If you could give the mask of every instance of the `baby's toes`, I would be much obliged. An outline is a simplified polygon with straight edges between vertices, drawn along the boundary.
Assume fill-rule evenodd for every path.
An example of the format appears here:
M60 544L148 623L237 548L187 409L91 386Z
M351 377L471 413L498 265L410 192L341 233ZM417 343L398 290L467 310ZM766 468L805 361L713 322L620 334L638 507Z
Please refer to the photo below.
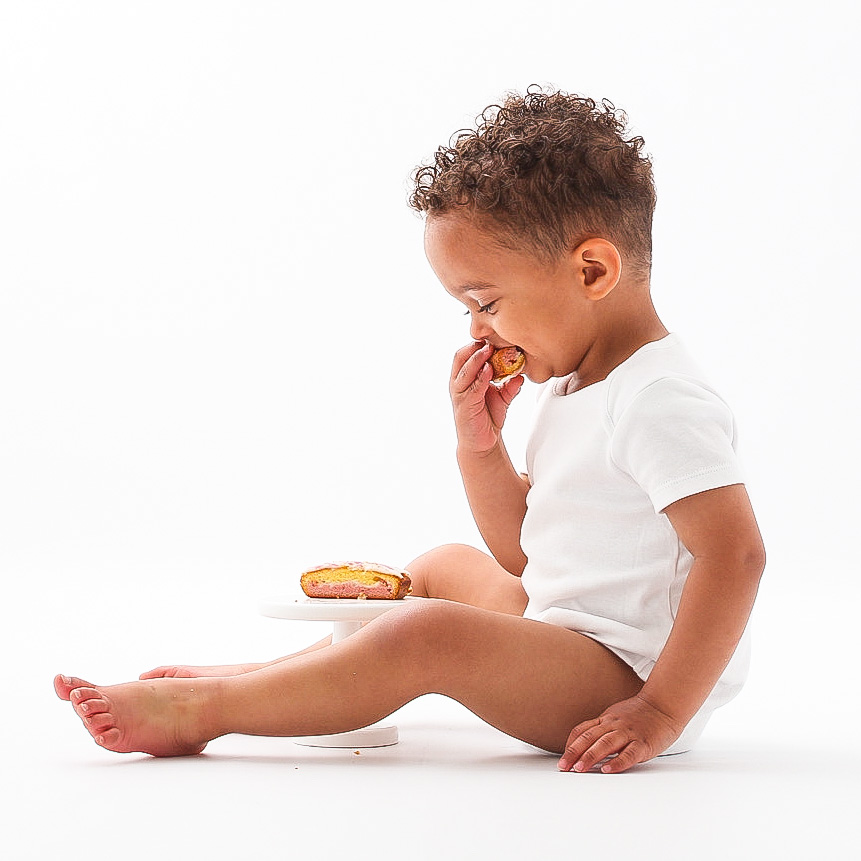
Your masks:
M54 678L54 688L59 698L66 700L70 700L71 693L76 689L84 687L91 687L91 683L76 677L69 677L58 675Z
M82 700L74 703L74 707L76 711L82 718L104 713L109 712L110 708L109 703L104 699L96 696L91 698Z
M87 715L83 717L83 721L90 733L94 736L101 734L116 726L116 722L114 716L109 712L106 711L95 714Z
M122 737L120 730L115 727L111 727L94 735L94 739L97 744L109 750L120 751L120 744Z
M80 687L73 690L70 695L70 701L74 709L81 717L85 717L89 713L94 713L100 710L105 710L98 707L97 702L102 700L100 692L94 688L88 687Z

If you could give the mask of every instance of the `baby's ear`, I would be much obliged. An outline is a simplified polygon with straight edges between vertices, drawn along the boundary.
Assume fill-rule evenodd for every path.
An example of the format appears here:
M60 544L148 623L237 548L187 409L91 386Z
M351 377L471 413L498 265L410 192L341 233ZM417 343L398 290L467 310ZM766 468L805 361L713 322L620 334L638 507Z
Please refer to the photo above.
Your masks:
M599 237L584 241L573 252L575 264L588 299L595 301L605 298L616 286L621 278L622 268L622 259L617 247L608 240Z

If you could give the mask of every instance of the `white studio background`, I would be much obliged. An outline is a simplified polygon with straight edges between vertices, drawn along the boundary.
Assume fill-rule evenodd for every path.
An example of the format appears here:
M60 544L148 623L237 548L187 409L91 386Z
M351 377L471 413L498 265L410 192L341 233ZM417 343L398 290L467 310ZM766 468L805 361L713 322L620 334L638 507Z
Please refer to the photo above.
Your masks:
M301 4L206 2L0 3L0 568L6 593L4 632L45 687L55 670L118 680L158 662L263 659L282 646L284 631L257 618L254 604L262 592L294 581L302 566L337 557L369 557L400 564L439 542L477 540L456 472L447 383L452 352L469 338L462 310L438 285L422 254L422 220L406 207L410 172L486 105L537 82L616 102L653 155L658 192L653 279L656 304L668 326L681 333L737 410L753 498L770 552L765 608L827 594L827 612L842 613L859 594L855 556L859 370L853 250L858 245L857 64L850 4L825 1L795 12L779 2L556 3ZM508 446L517 453L525 442L535 389L528 389L512 409ZM764 643L795 631L801 622L763 608ZM803 621L806 638L816 638L825 611Z

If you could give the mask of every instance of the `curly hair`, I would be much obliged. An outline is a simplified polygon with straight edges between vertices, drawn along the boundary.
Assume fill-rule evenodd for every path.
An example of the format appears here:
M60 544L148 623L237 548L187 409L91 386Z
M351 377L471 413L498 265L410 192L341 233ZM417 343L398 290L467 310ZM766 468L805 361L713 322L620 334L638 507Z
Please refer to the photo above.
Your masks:
M410 207L429 216L442 216L464 207L494 234L496 241L505 247L528 251L543 260L553 260L591 236L603 236L615 243L635 274L648 276L651 264L651 228L656 196L650 159L642 153L643 137L624 138L628 117L605 98L598 106L594 100L558 91L546 93L533 84L524 96L510 92L502 105L491 105L477 117L475 130L460 130L436 152L432 164L420 166L412 173L415 187L409 199Z

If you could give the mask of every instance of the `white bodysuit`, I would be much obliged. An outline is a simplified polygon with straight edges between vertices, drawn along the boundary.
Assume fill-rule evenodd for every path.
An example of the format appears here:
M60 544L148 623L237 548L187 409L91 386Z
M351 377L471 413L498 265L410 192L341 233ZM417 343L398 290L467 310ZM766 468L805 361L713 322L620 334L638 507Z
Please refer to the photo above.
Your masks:
M743 481L736 455L736 425L730 409L710 387L675 334L646 345L612 371L605 380L565 395L572 387L569 377L549 382L541 394L534 428L526 451L530 487L520 541L528 561L521 580L529 600L524 616L578 631L605 645L630 665L640 678L647 679L670 633L693 558L678 537L662 509L680 498ZM667 754L690 749L714 709L732 699L743 686L749 662L749 637L746 631L734 656L702 708Z

